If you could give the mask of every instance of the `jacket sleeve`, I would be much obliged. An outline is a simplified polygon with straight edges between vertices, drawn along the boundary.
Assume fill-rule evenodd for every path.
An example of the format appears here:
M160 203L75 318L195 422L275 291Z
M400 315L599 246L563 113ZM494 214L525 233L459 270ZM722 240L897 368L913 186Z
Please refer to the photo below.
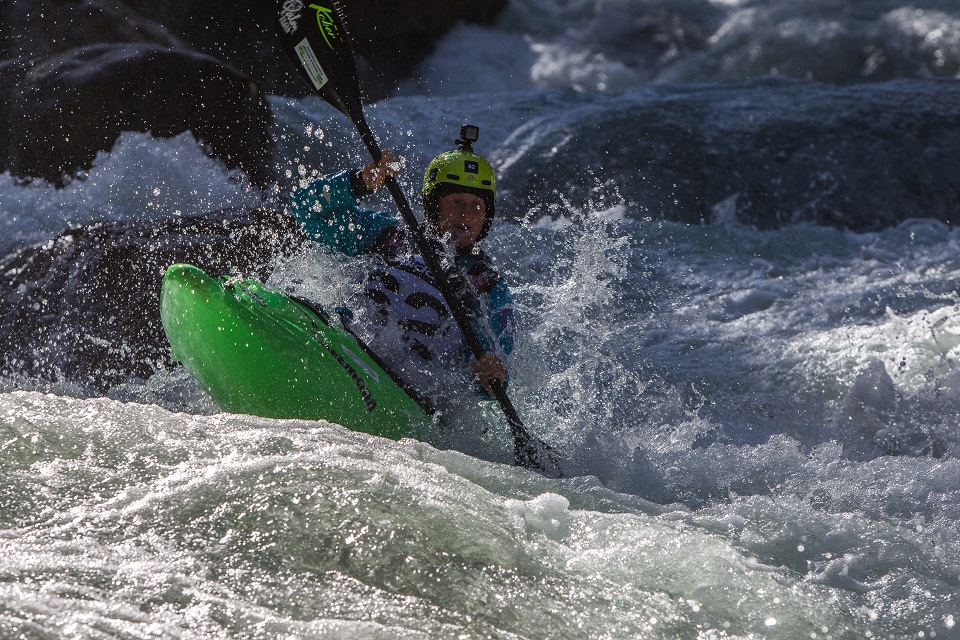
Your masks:
M499 350L504 355L510 355L514 347L515 324L512 295L509 288L505 282L500 280L487 293L489 308L489 313L488 317L490 332L499 345ZM490 345L484 344L488 351L497 351L497 349L490 349ZM488 332L480 332L478 335L482 336ZM481 343L485 342L481 336Z
M480 305L471 314L471 323L484 350L502 355L510 355L514 346L515 324L512 294L507 284L492 265L488 257L481 251L479 255L463 254L458 257L458 263L470 282Z
M289 209L309 236L315 241L350 256L362 255L384 230L400 225L400 221L387 213L359 208L359 200L353 190L351 183L352 170L346 170L324 176L293 192L289 202Z

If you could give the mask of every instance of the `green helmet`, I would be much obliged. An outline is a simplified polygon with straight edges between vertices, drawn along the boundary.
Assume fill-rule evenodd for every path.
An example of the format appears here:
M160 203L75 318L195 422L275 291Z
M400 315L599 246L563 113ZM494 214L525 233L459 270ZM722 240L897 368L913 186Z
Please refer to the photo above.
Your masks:
M422 191L423 204L428 221L435 222L439 211L439 200L447 194L467 192L484 198L486 221L478 240L483 238L488 232L493 220L495 211L496 177L492 165L482 157L473 152L472 145L478 133L478 128L470 125L465 125L461 130L461 139L456 140L458 149L440 154L430 162L425 173Z

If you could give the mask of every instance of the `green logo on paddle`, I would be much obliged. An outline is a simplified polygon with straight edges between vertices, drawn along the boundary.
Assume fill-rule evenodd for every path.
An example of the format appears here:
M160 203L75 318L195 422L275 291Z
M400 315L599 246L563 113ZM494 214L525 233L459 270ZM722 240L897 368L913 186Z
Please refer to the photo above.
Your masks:
M339 38L339 27L335 21L332 9L314 4L310 4L310 8L315 9L317 13L317 20L320 31L329 47L333 49L333 42Z

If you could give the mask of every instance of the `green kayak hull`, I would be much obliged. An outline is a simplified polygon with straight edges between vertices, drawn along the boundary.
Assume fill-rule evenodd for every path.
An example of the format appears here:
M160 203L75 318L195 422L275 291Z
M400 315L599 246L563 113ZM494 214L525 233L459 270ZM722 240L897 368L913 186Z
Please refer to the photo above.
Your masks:
M324 419L354 430L394 439L416 435L417 428L430 420L428 412L385 371L375 356L367 351L352 335L328 319L322 311L256 281L239 277L212 277L193 265L175 264L168 267L162 284L160 307L161 321L175 356L223 411L275 418Z

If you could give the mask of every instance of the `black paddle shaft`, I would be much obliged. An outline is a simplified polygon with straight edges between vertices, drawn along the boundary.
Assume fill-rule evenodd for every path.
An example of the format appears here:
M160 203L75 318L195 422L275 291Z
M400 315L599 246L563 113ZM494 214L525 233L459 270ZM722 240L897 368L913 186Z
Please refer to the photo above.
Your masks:
M354 124L374 160L379 162L382 152L364 116L354 53L346 24L342 2L335 0L328 7L312 3L308 8L302 0L277 0L278 17L277 28L283 48L301 75L320 97L349 117ZM485 352L456 293L449 284L440 263L399 185L391 175L385 182L425 262L475 357L479 358ZM515 464L557 476L561 475L551 448L527 432L500 381L490 381L493 394L500 405L511 429L514 442Z

